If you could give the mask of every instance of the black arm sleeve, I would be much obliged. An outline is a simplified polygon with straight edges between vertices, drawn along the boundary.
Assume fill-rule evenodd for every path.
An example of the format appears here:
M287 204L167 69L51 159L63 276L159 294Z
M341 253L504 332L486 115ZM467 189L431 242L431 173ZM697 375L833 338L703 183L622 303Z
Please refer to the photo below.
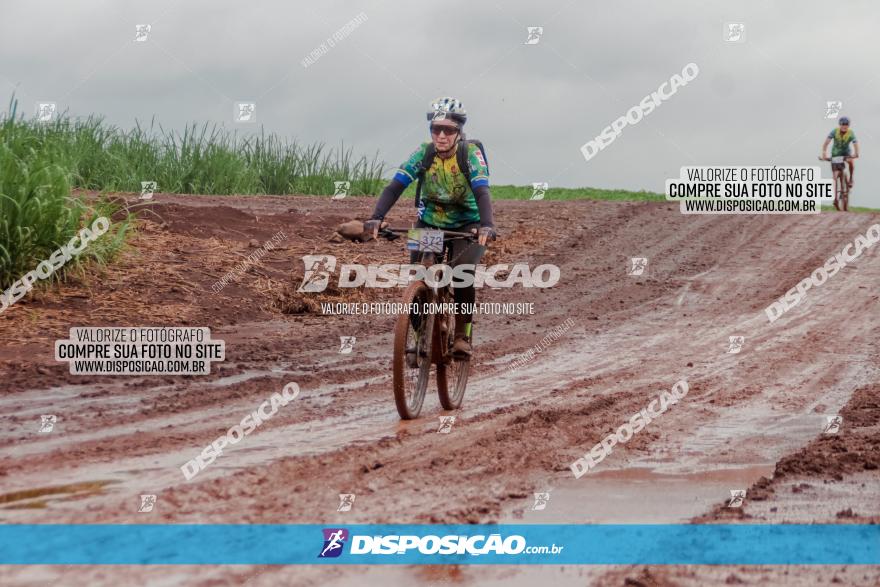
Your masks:
M405 187L400 181L393 179L384 189L380 196L370 219L377 220L383 220L405 189Z
M481 226L486 226L494 228L493 212L489 188L488 186L480 186L473 189L480 216L480 222Z

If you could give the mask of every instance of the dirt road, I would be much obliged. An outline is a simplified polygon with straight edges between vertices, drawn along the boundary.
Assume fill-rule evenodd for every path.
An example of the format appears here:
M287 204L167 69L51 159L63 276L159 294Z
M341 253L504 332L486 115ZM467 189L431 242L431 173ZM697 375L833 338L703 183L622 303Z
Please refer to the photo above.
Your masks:
M4 523L567 523L789 522L880 523L880 288L880 247L872 247L771 324L763 309L879 220L880 214L824 214L812 217L752 216L683 216L667 203L497 201L500 238L486 263L557 264L562 278L554 288L481 290L478 302L534 303L534 315L480 315L475 319L475 369L451 433L437 434L442 408L430 391L420 420L399 422L389 387L392 316L323 316L319 301L396 301L400 289L298 295L305 254L332 254L342 262L405 262L402 243L331 243L332 227L346 219L368 215L372 198L160 196L139 208L139 230L119 262L17 304L0 316L0 357L2 436L0 515ZM581 585L828 584L877 585L880 569L864 567L541 567L314 568L240 567L5 568L0 573L3 584L120 584L120 576L139 583L216 585L407 584L533 584L538 579ZM185 326L207 326L226 346L226 359L205 376L73 376L54 357L54 345L73 326ZM289 381L299 383L301 396L189 482L179 467ZM682 378L690 385L687 396L578 480L568 465ZM217 294L214 285L280 230L285 238ZM511 364L570 318L574 325L515 370ZM400 203L390 219L399 226L414 216L409 203ZM158 496L154 512L137 513L141 493ZM748 490L742 508L724 508L733 489ZM649 259L644 275L626 274L632 257ZM340 492L357 495L351 512L337 512ZM38 433L42 413L58 416L52 433ZM533 492L550 492L547 509L533 512ZM838 434L822 434L829 415L843 417ZM339 354L340 336L357 337L351 354ZM731 336L744 336L740 353L729 353Z

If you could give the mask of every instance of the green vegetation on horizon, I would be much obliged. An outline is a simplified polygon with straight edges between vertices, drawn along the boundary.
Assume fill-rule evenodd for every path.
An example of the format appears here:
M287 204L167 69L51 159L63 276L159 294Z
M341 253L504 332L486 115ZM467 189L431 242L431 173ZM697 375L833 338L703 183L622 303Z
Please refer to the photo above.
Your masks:
M542 199L547 200L577 200L581 199L600 200L633 201L664 201L665 197L661 194L644 191L633 191L591 188L587 187L581 188L551 188L546 190ZM499 185L491 185L491 191L492 199L529 200L533 197L534 191L531 186ZM404 197L415 196L415 184L411 184L404 193Z
M14 114L16 102L14 96L10 103L10 113L0 119L8 133L13 128L18 135L27 135L34 149L52 153L53 163L68 171L70 187L101 191L140 192L142 181L156 181L158 192L221 195L231 194L274 195L298 194L331 195L335 193L334 181L350 181L348 195L377 195L387 182L384 164L376 158L355 157L349 148L329 149L323 144L304 146L261 129L258 134L245 135L215 124L189 125L182 132L168 131L153 120L147 129L137 123L134 129L126 131L106 123L102 118L95 116L79 119L63 114L46 124ZM663 197L659 194L588 188L552 188L546 191L544 199L650 200ZM493 197L503 199L531 199L533 191L530 186L492 185ZM404 195L410 196L415 193L412 185Z

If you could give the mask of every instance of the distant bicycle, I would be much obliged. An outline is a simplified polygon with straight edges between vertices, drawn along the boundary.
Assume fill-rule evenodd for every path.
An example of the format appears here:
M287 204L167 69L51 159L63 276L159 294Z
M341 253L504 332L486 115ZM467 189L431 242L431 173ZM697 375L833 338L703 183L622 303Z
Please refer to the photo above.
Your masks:
M445 287L430 286L425 280L417 280L409 284L403 295L402 304L417 311L398 315L394 331L393 355L392 366L395 403L401 419L416 419L421 411L427 387L432 363L436 365L438 394L442 407L447 410L460 408L467 383L470 366L470 357L457 356L453 352L455 325L454 300L451 282ZM476 242L478 234L443 230L386 228L379 231L379 235L392 241L403 235L408 235L408 247L421 252L422 264L427 267L448 262L450 241L467 239ZM438 274L437 281L443 281Z
M849 175L846 162L854 157L848 156L833 156L831 157L820 157L819 160L830 161L834 180L834 200L833 204L836 210L847 211L850 190L849 183Z
M852 178L854 171L854 165L853 160L859 158L860 150L858 141L851 127L851 122L849 116L841 116L838 120L838 126L829 133L822 145L819 160L831 161L832 171L834 176L835 192L834 206L838 210L847 211L849 198L852 186ZM832 146L830 159L825 155L830 144ZM848 166L849 173L845 172Z

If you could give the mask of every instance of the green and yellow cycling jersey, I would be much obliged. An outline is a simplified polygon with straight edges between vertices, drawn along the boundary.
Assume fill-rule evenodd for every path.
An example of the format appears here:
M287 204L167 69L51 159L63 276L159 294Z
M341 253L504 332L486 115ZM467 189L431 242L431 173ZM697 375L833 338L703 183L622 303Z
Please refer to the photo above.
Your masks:
M444 160L437 154L425 173L418 216L425 223L442 229L452 229L481 221L476 200L471 187L489 186L488 167L478 147L473 144L468 144L468 160L470 168L470 185L458 166L457 158L453 156ZM430 143L423 143L399 168L393 177L406 186L416 180L419 167Z
M833 140L831 154L833 156L845 156L850 155L850 145L853 143L857 143L857 140L852 129L848 129L846 133L841 133L840 128L838 127L831 131L827 138Z

